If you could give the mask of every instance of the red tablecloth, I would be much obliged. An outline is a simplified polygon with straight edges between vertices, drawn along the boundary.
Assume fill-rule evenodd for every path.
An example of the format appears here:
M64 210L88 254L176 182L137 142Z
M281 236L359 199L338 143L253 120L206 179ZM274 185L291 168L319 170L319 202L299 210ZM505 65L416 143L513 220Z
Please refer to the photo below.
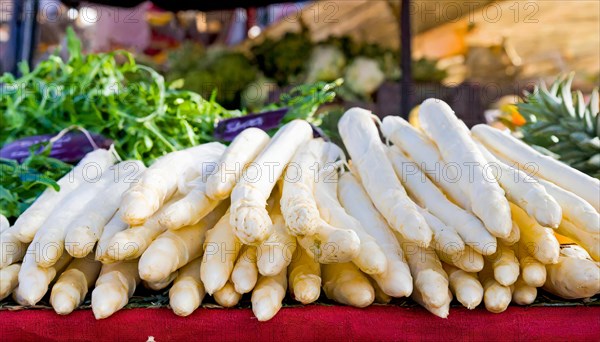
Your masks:
M79 310L68 316L58 316L51 310L0 311L0 341L78 340L99 341L145 341L152 335L157 342L191 340L215 341L240 340L280 341L365 340L445 340L539 340L550 341L561 340L600 341L600 307L533 307L529 308L511 307L503 314L493 314L481 309L471 311L461 308L452 308L449 319L439 319L420 308L407 308L387 306L374 306L364 309L336 306L310 306L295 308L283 308L272 321L262 323L255 320L250 309L200 309L188 318L177 317L169 309L134 309L122 310L106 320L95 321L90 310Z

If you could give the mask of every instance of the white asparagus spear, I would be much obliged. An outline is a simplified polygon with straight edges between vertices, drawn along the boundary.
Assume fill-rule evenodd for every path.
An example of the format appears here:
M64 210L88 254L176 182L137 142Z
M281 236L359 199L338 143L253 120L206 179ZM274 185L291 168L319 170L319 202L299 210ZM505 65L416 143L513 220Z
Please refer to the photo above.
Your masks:
M481 143L476 142L479 150L492 168L501 187L505 190L507 199L516 204L526 211L529 215L537 220L541 225L553 228L558 227L562 217L562 208L548 191L532 177L522 171L505 164L492 155Z
M27 306L29 305L21 295L21 294L19 291L19 287L17 284L17 287L13 290L11 298L18 304L22 306Z
M201 279L207 293L212 294L223 287L229 280L242 245L233 232L233 228L230 223L230 215L228 211L214 227L207 232L204 247L205 251L202 259L200 271Z
M508 246L512 246L516 244L520 239L520 229L518 225L513 219L512 224L511 232L508 237L505 238L501 238L498 240Z
M594 207L596 211L600 211L600 180L593 178L550 157L543 155L521 141L510 135L492 127L487 125L482 124L472 127L472 134L486 146L492 152L496 151L513 162L515 162L525 169L529 166L535 166L536 172L539 176L553 183L566 190L574 193L581 197Z
M464 249L465 242L480 253L494 253L496 249L496 240L486 229L479 219L467 211L459 207L453 203L421 172L416 164L403 155L401 151L394 147L388 149L388 155L396 173L411 195L418 203L429 211L445 224L450 229L454 228L464 242L452 245L458 252ZM431 222L436 225L435 229L439 231L438 225L434 222ZM430 216L429 221L435 221Z
M93 313L96 319L103 319L108 317L125 306L133 295L140 280L139 274L137 268L138 264L138 260L133 260L103 265L91 296L91 304Z
M277 181L281 176L298 148L309 141L312 137L312 128L306 121L295 120L281 127L265 148L249 167L245 169L241 178L234 188L231 195L231 223L237 236L243 243L256 245L268 237L271 230L272 223L266 209L266 203Z
M455 163L461 171L458 184L469 197L472 211L482 220L485 226L491 234L497 237L507 237L511 229L510 210L504 191L497 182L490 169L485 167L487 163L470 136L468 129L462 121L458 119L451 108L443 101L436 99L427 99L419 108L419 119L423 129L430 139L435 141L445 161Z
M99 275L102 264L94 259L90 255L83 258L73 259L65 271L60 276L52 288L50 299L51 304L56 313L63 315L69 314L82 304L88 291L95 283Z
M499 243L498 250L494 254L486 257L488 262L490 263L493 269L494 277L497 282L504 286L509 286L515 283L519 277L520 271L519 263L512 249Z
M360 240L357 234L353 231L349 229L345 229L334 227L322 219L320 224L317 228L315 234L306 236L298 237L298 243L312 256L320 263L324 264L333 263L339 263L348 262L355 258L360 253Z
M386 153L372 118L372 114L364 109L352 108L345 113L338 123L338 129L345 145L352 159L353 167L357 170L357 175L375 206L388 222L392 229L403 235L407 240L428 245L432 238L432 233L425 220L418 212L416 206L408 196L405 190L395 174L392 166L387 158Z
M548 291L563 298L568 299L588 298L596 294L600 293L600 265L596 262L592 261L588 254L581 247L574 245L562 247L560 258L556 264L546 265L547 275L547 280L543 288Z
M102 263L126 260L131 260L139 258L145 251L155 238L168 229L159 223L159 219L162 213L172 204L180 199L181 195L175 194L165 205L149 218L141 225L137 226L133 226L127 229L118 232L114 234L108 243L108 252L103 255L106 259L101 259Z
M219 154L213 154L208 161L201 161L199 164L193 165L185 171L179 177L177 181L177 187L175 192L184 196L188 194L197 187L201 184L204 184L209 174L215 170L217 161L220 156Z
M257 249L253 246L244 246L240 251L239 256L231 275L231 280L237 293L244 294L250 292L255 286L258 278L257 257Z
M392 297L387 294L382 290L378 284L372 277L367 277L370 282L370 283L374 290L374 303L381 304L387 304L392 301Z
M586 260L592 260L591 256L590 255L585 249L578 245L574 244L569 244L571 245L565 245L561 246L560 254L561 256L574 258Z
M318 262L312 257L301 247L297 247L294 255L288 268L287 269L289 289L292 298L306 305L315 301L320 297L321 281L321 268Z
M476 273L470 273L466 272L446 263L443 263L443 267L447 274L448 274L450 289L460 303L469 310L476 308L482 302L484 291Z
M426 305L435 308L444 306L448 302L449 284L448 277L442 266L441 262L432 247L422 248L416 244L400 240L413 277L414 288L413 293L418 292L418 295Z
M131 184L135 183L145 169L144 163L138 161L125 161L111 167L114 177L101 192L97 194L97 198L102 199L102 201L92 201L86 205L81 214L70 224L66 230L65 244L67 252L77 258L82 258L89 254L102 234L104 228L116 212L121 201L121 195L128 189Z
M454 228L464 241L462 247L466 243L477 251L482 254L487 254L494 253L496 249L496 239L485 227L479 219L467 211L459 207L446 198L444 194L419 170L418 166L403 155L401 151L394 147L387 149L389 158L398 177L413 198L415 198L417 203L421 205L438 218L447 226ZM458 247L460 252L460 245Z
M176 230L167 230L156 238L145 251L140 258L138 267L141 279L150 282L158 282L166 278L171 274L188 263L190 261L202 255L203 247L208 230L213 228L221 217L223 217L225 206L221 205L196 224Z
M33 240L28 249L28 253L32 253L35 257L36 262L42 267L50 267L56 262L64 252L65 248L65 244L66 230L69 224L79 215L83 213L88 204L96 202L97 197L110 183L114 178L114 169L106 171L96 182L86 182L82 184L75 190L71 192L64 198L59 207L56 207L52 214L50 214L46 220L38 230Z
M143 285L148 289L155 291L159 291L162 290L166 288L175 280L178 275L178 271L176 271L166 276L168 277L155 281L143 281Z
M414 272L412 266L410 271L415 273L413 278L414 282L414 287L411 298L430 312L441 318L447 318L449 311L449 307L452 300L452 293L449 287L449 282L445 271L433 271L437 268L434 258L427 256L433 252L432 247L424 248L410 242L403 242L401 246L405 249L405 253L413 256L413 262L419 263L422 267L430 264L433 268L420 271L416 271L420 266L417 265ZM398 240L403 241L401 237L397 234ZM409 266L411 261L407 254L407 260L409 260Z
M313 235L316 231L320 224L321 220L314 194L315 183L317 176L315 166L318 162L323 144L322 139L314 139L299 148L286 170L283 181L281 201L280 200L282 214L291 233L296 236Z
M296 238L292 236L287 228L283 217L279 209L279 202L272 211L270 215L273 223L273 227L270 236L257 247L257 252L260 257L257 261L258 270L261 275L269 276L273 276L280 273L285 270L291 261L294 252L296 248Z
M336 263L334 264L325 264L321 266L323 285L323 291L328 298L342 304L353 306L361 308L369 306L374 300L374 290L367 276L360 271L353 263Z
M448 197L462 208L470 208L469 198L460 188L456 182L459 176L456 168L448 165L443 159L435 144L429 138L412 126L405 120L398 116L394 116L390 115L385 117L382 122L381 129L383 135L419 165L420 169L440 188L441 188Z
M194 312L200 305L206 293L202 282L200 279L200 266L203 258L196 258L180 269L171 289L169 291L169 304L174 313L179 316L187 316Z
M600 261L600 233L590 233L581 229L572 222L567 219L563 219L560 225L556 232L571 239L574 241L588 252L595 261Z
M304 148L300 149L288 167L287 172L282 183L282 197L280 201L286 224L292 233L296 230L299 244L320 263L348 262L357 256L360 251L360 240L356 232L346 227L334 227L321 218L315 196L315 183L322 178L319 174L320 167L326 163L325 159L336 159L342 157L342 152L337 146L330 144L325 144L322 139L312 139ZM296 163L300 163L299 175L292 176L290 170L296 170ZM302 229L308 233L304 235L298 234ZM297 182L295 181L298 176L303 177ZM306 225L311 227L300 228ZM302 153L302 157L297 156Z
M18 235L17 229L13 226L6 230L0 234L0 269L21 261L25 255L27 251L29 244L23 242L19 240Z
M479 274L479 278L484 289L484 303L487 310L493 313L501 313L507 309L512 299L512 295L510 287L504 286L497 282L494 278L492 266L487 263Z
M350 173L345 173L340 177L338 189L338 196L343 206L348 213L358 220L369 234L374 237L385 253L387 260L387 269L381 274L371 276L385 294L394 297L398 297L409 296L413 289L412 278L409 268L400 245L385 220L373 205L358 179Z
M2 300L9 296L18 285L18 275L21 267L21 263L16 263L0 269L0 300Z
M227 308L232 307L238 304L240 299L242 295L234 290L236 289L230 280L227 283L213 294L215 301L220 305Z
M73 191L78 188L81 184L95 180L104 173L116 160L114 155L111 151L103 149L98 149L87 154L68 174L64 176L57 182L60 187L58 192L51 188L45 190L29 208L19 216L14 225L17 237L23 242L27 243L32 241L38 230L50 215L57 211L54 209L62 206L61 202Z
M473 249L470 247L468 245L462 253L457 253L453 254L442 251L436 250L437 255L441 260L462 270L470 273L477 272L481 271L484 265L484 257Z
M535 300L537 296L537 288L529 285L520 277L512 287L512 301L519 305L527 305L532 304Z
M210 199L206 193L206 184L202 182L198 179L197 182L184 197L168 206L161 214L159 218L160 224L168 229L179 229L183 227L193 225L197 223L209 213L215 209L222 201Z
M456 230L452 227L448 226L438 218L425 209L418 207L419 211L426 221L433 233L432 246L435 250L451 254L459 254L463 252L466 246L465 243Z
M547 275L545 266L537 260L530 255L526 254L525 256L520 258L519 260L521 272L521 276L527 285L534 287L539 287L543 286L546 280ZM520 253L527 253L524 250Z
M287 289L287 278L286 271L284 270L278 274L271 276L260 276L260 277L252 293L251 299L252 305L252 310L254 314L259 321L267 321L274 317L281 308Z
M218 200L223 200L229 196L235 185L242 174L243 170L249 163L253 161L268 143L270 139L268 135L260 129L251 127L246 129L240 133L226 149L219 162L219 166L216 172L207 178L206 192L209 197Z
M124 221L131 225L140 225L158 211L165 202L175 193L178 188L178 181L184 177L184 173L206 162L214 164L219 158L225 150L225 146L216 142L205 144L188 149L170 153L156 160L144 173L138 182L124 193L120 209L121 214Z
M449 314L450 304L453 298L452 293L449 288L447 291L446 301L441 306L437 307L432 306L423 300L422 294L416 287L411 296L412 299L427 310L433 314L441 318L447 318Z
M337 184L338 178L336 169L331 166L330 170L324 170L319 174L322 178L317 182L315 194L320 214L323 219L334 227L342 227L350 229L356 233L360 240L360 249L358 255L351 260L364 272L368 274L383 274L387 268L387 259L383 250L376 240L366 232L364 228L358 220L351 216L344 210L337 197Z
M122 219L119 211L117 211L103 229L102 234L99 239L96 248L96 254L95 258L100 261L104 263L108 263L112 260L116 260L116 251L115 246L110 246L110 241L115 234L128 228L128 225Z
M519 244L526 248L528 253L544 264L552 264L557 262L560 250L560 245L555 237L552 229L543 227L532 218L528 216L526 212L515 204L511 203L510 205L513 219L519 226L521 237Z
M0 234L10 227L10 224L8 220L4 215L0 214Z
M35 256L32 254L27 254L24 259L20 269L18 278L19 284L18 290L19 292L18 296L29 305L35 305L46 293L50 284L68 265L72 258L68 253L64 253L55 264L47 268L40 267L34 260Z
M540 179L539 181L545 188L551 196L553 196L563 209L563 217L574 223L577 227L589 233L600 234L600 214L586 201L577 195L569 191L565 190L550 182Z

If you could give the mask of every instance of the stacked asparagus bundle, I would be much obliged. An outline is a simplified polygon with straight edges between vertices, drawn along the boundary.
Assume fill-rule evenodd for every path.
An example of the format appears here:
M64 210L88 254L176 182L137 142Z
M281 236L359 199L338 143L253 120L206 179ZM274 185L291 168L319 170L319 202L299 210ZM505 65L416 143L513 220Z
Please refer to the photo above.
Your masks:
M600 220L598 215L600 188L598 181L543 156L518 141L487 126L475 126L471 133L444 102L429 99L420 107L420 130L397 117L387 117L380 125L388 144L383 143L371 114L363 109L350 109L339 122L339 130L351 159L349 163L339 146L313 137L309 123L293 120L270 139L263 131L251 128L241 133L229 147L214 142L163 156L147 169L136 161L116 163L113 154L103 149L92 152L68 175L59 181L61 191L48 190L8 229L2 223L0 278L0 299L11 294L22 305L35 305L51 287L50 302L58 314L68 314L80 305L92 287L92 309L97 319L105 318L125 306L139 284L155 290L169 288L170 306L177 315L186 316L198 308L207 293L224 307L236 306L242 295L250 292L253 312L260 321L270 320L278 311L287 292L303 305L316 301L321 293L342 304L364 307L376 301L386 303L393 297L409 296L438 317L447 317L453 297L470 310L482 302L490 312L503 312L511 301L522 306L534 302L539 286L565 298L586 298L600 292ZM561 250L555 232L578 243ZM533 177L522 170L531 161L540 168Z

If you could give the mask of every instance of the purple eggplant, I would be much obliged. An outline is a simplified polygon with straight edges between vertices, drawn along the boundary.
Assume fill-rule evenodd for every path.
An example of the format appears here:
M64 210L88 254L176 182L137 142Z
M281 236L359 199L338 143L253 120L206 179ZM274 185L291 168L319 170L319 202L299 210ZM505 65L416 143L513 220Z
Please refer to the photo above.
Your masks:
M80 132L69 132L54 142L49 156L69 163L73 163L82 159L87 153L91 152L94 148L87 136ZM12 159L21 162L31 154L30 150L31 146L42 143L48 142L55 135L39 135L24 138L14 141L2 147L0 154L0 158ZM89 134L98 148L109 148L113 141L97 134ZM39 152L44 148L41 146Z
M218 123L214 133L216 138L226 141L232 141L239 133L247 128L252 127L260 128L265 131L278 127L288 110L287 108L284 108L257 114L251 114L239 117L223 120Z
M218 139L230 142L240 133L247 128L251 127L255 127L267 132L272 129L279 127L288 111L288 107L275 110L269 111L256 114L252 114L220 121L214 131L214 136ZM323 131L311 124L313 128L313 135L316 137L324 137Z

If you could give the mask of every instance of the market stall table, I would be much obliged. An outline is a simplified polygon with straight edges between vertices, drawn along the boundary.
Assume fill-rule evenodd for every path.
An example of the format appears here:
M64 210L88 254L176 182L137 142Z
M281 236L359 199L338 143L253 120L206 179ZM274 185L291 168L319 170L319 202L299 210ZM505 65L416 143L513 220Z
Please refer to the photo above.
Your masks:
M205 341L242 340L298 340L309 341L332 340L463 340L467 339L492 341L499 340L574 340L587 341L598 340L600 333L600 306L544 307L509 307L503 314L492 314L481 308L470 311L454 306L448 319L436 318L421 307L373 306L363 309L340 306L311 305L306 307L291 307L282 309L272 320L262 323L257 321L250 309L200 309L187 318L175 316L168 308L150 309L126 309L105 320L96 321L90 310L78 310L67 316L60 316L49 310L0 311L0 330L4 341L73 340L144 340L166 341L201 339Z

